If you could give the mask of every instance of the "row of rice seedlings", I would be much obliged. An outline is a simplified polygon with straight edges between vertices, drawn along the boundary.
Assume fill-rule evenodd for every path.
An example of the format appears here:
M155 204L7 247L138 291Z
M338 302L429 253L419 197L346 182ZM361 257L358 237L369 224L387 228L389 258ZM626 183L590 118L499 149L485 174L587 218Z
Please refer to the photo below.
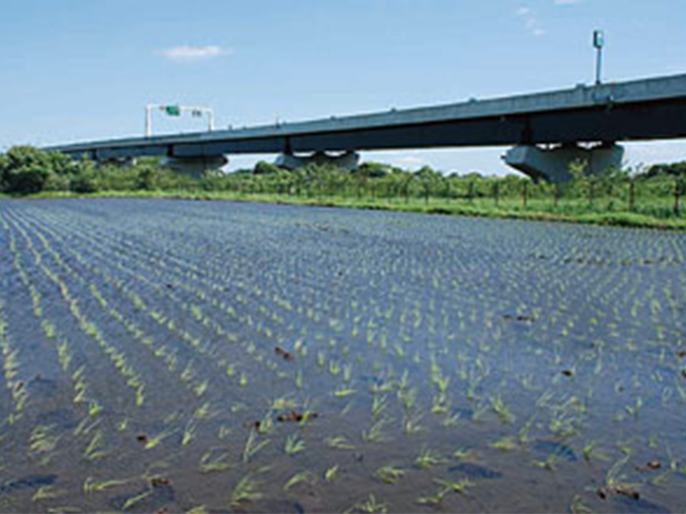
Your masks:
M184 431L183 443L184 447L192 438L195 425L194 423L190 423ZM190 374L191 373L188 369L184 370Z
M209 349L201 346L200 339L190 335L188 332L177 327L161 313L156 311L148 311L147 303L137 294L130 290L125 286L123 281L113 278L105 271L95 266L86 264L91 269L102 276L107 282L112 284L119 289L123 291L124 295L130 299L138 309L152 317L161 327L173 333L174 335L193 347L198 352L211 358L213 363L226 370L229 376L235 375L235 366L229 364L223 359L218 361L211 353ZM208 322L204 325L210 325L218 336L228 336L217 324ZM206 390L208 383L203 381L193 387L196 393ZM244 373L239 376L239 382L241 386L245 386L247 379ZM69 249L80 262L85 263L85 260L74 250ZM137 281L148 282L145 277L137 276ZM186 368L186 377L190 373L190 369ZM130 271L120 266L125 271L130 273ZM264 362L261 358L257 360ZM171 295L167 291L167 296Z
M344 378L347 377L348 377L347 380L349 380L350 374L350 369L348 366L344 371L343 376L344 374ZM346 392L342 394L344 394L350 391L344 391ZM301 387L300 385L299 387Z
M70 350L68 341L59 334L54 324L48 319L43 317L43 309L41 303L41 295L29 279L16 252L16 241L13 234L10 230L9 235L14 256L13 265L23 284L29 288L33 305L33 312L41 327L47 339L55 342L57 357L62 371L70 376L72 387L74 405L82 404L87 406L87 416L76 428L73 435L88 437L88 424L92 421L92 426L96 426L99 422L97 417L103 409L99 401L90 393L84 374L85 366L83 365L71 373L71 367L74 357ZM31 435L29 454L35 460L40 453L40 460L43 465L48 464L52 453L60 437L48 434L50 427L36 426ZM84 457L88 460L95 460L104 456L102 440L102 432L98 431L89 441L84 452ZM53 494L43 490L42 494L37 494L37 500L46 499Z
M46 266L41 255L35 248L32 241L21 227L15 227L23 235L34 259L37 268L58 288L63 299L67 304L72 315L83 332L96 342L124 379L127 386L135 392L135 402L138 407L142 407L145 397L145 385L143 379L126 357L123 351L117 349L107 341L98 327L83 312L77 299L73 297L67 284L61 279L59 275Z
M125 318L121 311L111 306L103 294L95 284L90 283L87 288L103 309L124 326L128 333L147 348L155 357L164 359L167 368L171 371L177 369L178 365L176 352L169 351L164 344L154 348L154 338L144 332L132 321ZM133 305L147 313L147 307L145 301L138 295L123 286L123 282L113 279L106 271L90 266L90 270L94 270L109 283L122 290L124 295L132 301ZM190 362L182 374L182 383L191 389L197 396L201 396L207 389L209 384L208 380L190 380ZM56 252L52 251L54 257L67 272L80 279L82 283L87 284L85 280L69 266L64 263ZM200 347L200 339L191 337L188 333L183 332L180 338L195 348ZM158 313L153 313L152 317L162 324L167 329L169 322ZM85 259L75 250L69 249L71 254L82 264L87 265ZM38 234L45 246L47 242L42 234ZM192 378L196 378L194 372Z
M132 321L126 318L121 311L110 304L97 286L93 283L88 283L86 279L65 262L61 257L50 245L46 238L40 232L35 232L45 250L49 252L57 264L68 274L87 286L91 294L103 310L123 326L133 339L142 344L153 356L164 360L165 366L171 372L176 371L177 363L176 353L166 352L166 346L161 345L155 349L155 341L153 337L142 330ZM194 395L201 396L208 389L209 380L183 380L183 372L181 381ZM143 301L139 299L139 305Z
M69 342L63 335L59 334L58 330L54 323L43 315L42 295L30 280L26 271L21 263L16 247L16 241L13 232L9 231L9 235L13 257L13 266L21 281L29 289L33 307L32 311L39 323L47 339L55 344L58 361L63 372L70 376L73 389L73 400L75 404L89 404L88 412L92 416L96 415L102 408L97 400L90 391L88 384L84 375L85 365L81 365L78 369L73 370L74 355L70 348ZM8 231L9 227L4 220L0 220Z
M58 339L57 329L51 321L43 317L43 309L41 303L41 294L30 280L21 263L16 245L16 238L4 218L0 218L3 227L8 233L10 244L10 251L13 256L13 266L23 284L29 289L32 302L32 310L34 315L39 322L44 333L47 339L53 341ZM74 403L88 402L91 405L99 405L97 401L93 398L88 398L86 394L87 385L82 372L75 372L72 377L73 395ZM56 350L59 362L62 369L65 373L69 373L69 366L73 358L69 351L68 342L59 336L60 342L56 344ZM28 390L24 387L17 389L26 396ZM94 409L91 407L88 411L92 413Z
M167 257L173 264L161 259L155 253L145 252L141 245L132 245L128 240L117 240L116 244L127 249L120 257L124 259L136 258L136 263L146 262L150 261L149 267L167 277L177 274L187 279L199 279L204 270L198 267L193 264L169 255ZM175 283L180 287L185 288L189 288L189 292L193 292L202 302L206 302L211 299L204 290L199 290L191 291L191 287L184 283ZM213 304L219 305L221 309L227 312L231 318L235 318L236 314L232 307L225 304ZM213 290L219 293L223 293L223 290L214 282L204 283L208 289ZM191 314L193 318L197 318L201 313L200 307L196 305L191 305ZM99 241L113 240L111 234L101 233L102 237L98 237ZM234 299L239 303L244 303L245 298L239 294ZM203 324L207 323L204 319L200 319ZM184 272L184 268L189 268L191 269Z
M215 287L217 286L213 283L209 284L210 287ZM264 306L260 306L259 309L262 310L264 309ZM203 294L203 298L206 298L206 294L205 293L201 293ZM280 303L283 304L283 302ZM269 335L268 332L267 335ZM259 327L258 328L259 330Z
M4 304L1 296L0 299L0 349L3 359L3 374L5 387L11 396L13 404L12 410L8 415L8 421L10 425L15 424L21 416L28 400L28 391L25 385L25 381L18 379L20 362L19 364L18 350L14 348L7 334L7 322L4 311Z
M28 458L42 466L49 465L61 436L56 433L56 427L53 425L35 425L31 431L29 439Z

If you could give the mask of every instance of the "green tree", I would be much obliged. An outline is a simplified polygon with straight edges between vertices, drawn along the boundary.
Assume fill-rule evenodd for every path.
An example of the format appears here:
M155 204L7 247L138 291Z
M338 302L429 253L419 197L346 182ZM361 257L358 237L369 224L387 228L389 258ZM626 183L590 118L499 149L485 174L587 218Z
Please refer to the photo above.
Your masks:
M425 166L415 173L415 179L422 189L425 203L428 203L431 194L435 188L441 181L441 175L427 166Z
M28 146L17 146L10 149L4 156L0 165L2 169L0 172L3 191L12 194L28 194L40 192L45 188L52 172L52 163L49 154Z

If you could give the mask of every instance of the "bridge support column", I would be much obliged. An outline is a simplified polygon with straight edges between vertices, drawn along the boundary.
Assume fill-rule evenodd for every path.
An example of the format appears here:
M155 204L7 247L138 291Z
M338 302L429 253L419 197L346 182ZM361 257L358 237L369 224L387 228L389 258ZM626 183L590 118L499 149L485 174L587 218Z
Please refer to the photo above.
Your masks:
M195 177L199 177L205 170L213 170L221 168L229 162L228 158L223 155L215 155L213 156L187 157L167 157L162 160L162 165L172 169L177 172Z
M287 153L281 154L276 160L275 164L280 167L290 170L296 170L307 166L311 164L320 165L331 165L351 171L357 168L359 164L360 157L358 153L353 151L349 151L344 153L336 155L327 154L326 152L319 152L306 156L298 156Z
M565 183L571 181L573 177L570 171L570 166L577 162L583 163L587 175L600 173L610 168L621 168L625 148L615 144L603 145L588 148L584 148L577 145L561 146L550 149L544 149L536 146L523 145L512 148L503 157L506 164L534 179L534 181L544 180L553 183Z

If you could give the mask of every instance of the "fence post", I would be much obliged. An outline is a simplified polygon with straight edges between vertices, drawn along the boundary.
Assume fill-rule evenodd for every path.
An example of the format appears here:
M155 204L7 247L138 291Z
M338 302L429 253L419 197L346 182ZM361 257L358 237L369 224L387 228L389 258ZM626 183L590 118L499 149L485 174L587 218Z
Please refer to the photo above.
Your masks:
M559 184L556 183L554 186L554 207L556 211L558 209L559 199Z
M680 207L679 203L680 197L680 188L679 179L677 178L674 183L674 205L673 209L674 215L678 217L680 213Z
M527 208L528 200L528 182L524 180L523 184L522 193L522 198L523 206Z
M635 208L635 181L632 179L630 179L629 186L629 212L634 212Z

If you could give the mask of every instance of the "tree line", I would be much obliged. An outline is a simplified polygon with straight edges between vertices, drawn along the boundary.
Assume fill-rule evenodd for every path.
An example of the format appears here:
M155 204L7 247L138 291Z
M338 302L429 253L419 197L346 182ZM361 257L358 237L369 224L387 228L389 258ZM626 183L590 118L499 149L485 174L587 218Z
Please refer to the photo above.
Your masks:
M654 165L648 168L611 169L600 175L585 175L582 163L575 164L571 170L574 179L569 184L559 185L532 182L528 177L512 175L501 177L472 173L461 175L455 173L447 174L425 167L413 172L379 163L363 163L357 170L349 171L331 166L311 165L291 172L266 162L260 162L253 168L227 173L212 169L196 177L175 172L162 166L160 158L141 158L133 165L97 164L87 159L75 160L64 154L47 152L27 146L17 146L0 155L0 191L14 196L48 192L94 193L108 191L155 191L196 190L253 194L286 195L313 198L332 196L375 200L412 201L476 201L488 199L495 205L515 199L523 205L543 199L557 204L564 199L573 199L592 205L601 202L612 210L614 203L622 203L622 210L634 210L638 198L674 198L677 214L679 207L679 199L684 193L686 178L686 162Z

